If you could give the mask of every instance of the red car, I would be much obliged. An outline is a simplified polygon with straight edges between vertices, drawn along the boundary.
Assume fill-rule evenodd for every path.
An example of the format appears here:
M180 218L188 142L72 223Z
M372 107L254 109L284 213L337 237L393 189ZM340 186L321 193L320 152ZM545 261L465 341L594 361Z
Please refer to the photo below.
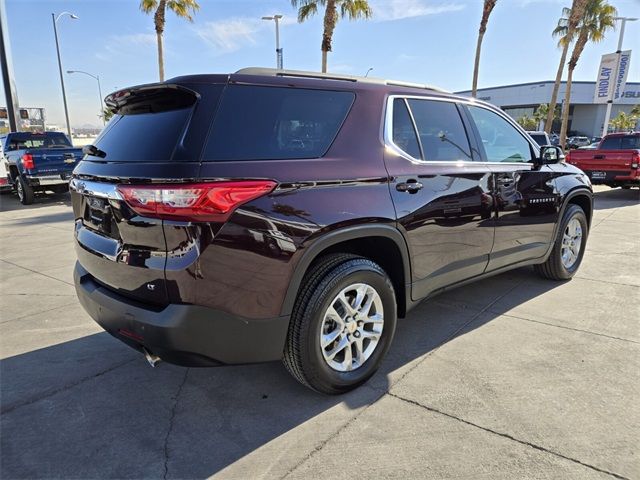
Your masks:
M627 189L633 186L640 187L640 131L631 133L616 133L605 136L595 150L578 149L570 151L566 156L566 162L576 166L585 172L594 184L604 184L612 187L621 187Z

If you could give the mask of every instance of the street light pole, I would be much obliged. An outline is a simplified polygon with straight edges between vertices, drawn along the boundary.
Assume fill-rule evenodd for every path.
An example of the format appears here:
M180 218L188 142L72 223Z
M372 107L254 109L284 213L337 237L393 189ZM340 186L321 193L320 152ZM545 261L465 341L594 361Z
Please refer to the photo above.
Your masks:
M612 107L614 100L616 87L618 82L619 70L622 54L622 49L625 27L627 21L635 21L639 18L623 17L615 17L615 20L621 20L621 26L616 54L617 54L616 64L614 69L613 84L610 90L609 96L607 103L602 135L603 138L608 132L608 128L611 115ZM624 92L620 92L621 96Z
M57 30L57 22L61 17L65 15L69 15L71 19L78 19L78 17L70 12L62 12L56 17L55 13L52 13L52 17L54 32L57 55L62 92L65 116L66 123L69 140L72 141L72 137L68 111L65 87L64 82L62 65Z
M100 117L101 116L103 121L103 125L107 124L104 117L103 98L102 96L100 80L98 75L94 75L90 73L84 71L68 70L67 72L68 74L79 73L87 75L93 78L97 81L98 85L100 113Z
M283 49L280 48L279 26L279 22L283 17L283 15L277 14L273 16L268 16L262 17L262 20L266 20L271 21L272 19L275 23L276 47L276 65L277 69L282 70L283 68Z

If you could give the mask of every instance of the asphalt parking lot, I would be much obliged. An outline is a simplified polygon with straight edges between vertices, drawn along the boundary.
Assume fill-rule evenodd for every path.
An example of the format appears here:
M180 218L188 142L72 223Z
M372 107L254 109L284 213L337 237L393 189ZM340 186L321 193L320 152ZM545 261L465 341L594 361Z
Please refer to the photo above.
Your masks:
M545 282L528 267L459 289L423 303L400 323L394 343L381 371L364 387L342 397L319 396L298 384L279 363L207 369L187 369L164 364L151 369L142 356L101 331L78 305L72 284L72 218L67 195L44 198L25 208L12 196L0 197L0 340L1 434L0 469L1 478L324 478L640 478L640 196L638 192L597 188L594 219L584 262L576 278L566 283Z

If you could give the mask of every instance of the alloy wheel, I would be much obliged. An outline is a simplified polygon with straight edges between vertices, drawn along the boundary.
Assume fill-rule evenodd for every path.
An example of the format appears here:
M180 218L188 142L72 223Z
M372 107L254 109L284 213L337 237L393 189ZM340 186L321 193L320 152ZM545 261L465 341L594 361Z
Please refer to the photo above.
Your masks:
M574 217L568 222L563 235L562 242L561 257L563 266L567 269L569 269L573 267L578 259L582 243L582 239L583 235L581 223L578 219Z
M380 340L384 325L384 312L382 300L376 289L366 283L357 283L349 286L340 291L330 304L324 316L319 340L324 359L328 366L336 371L345 372L358 369L369 359L375 350Z

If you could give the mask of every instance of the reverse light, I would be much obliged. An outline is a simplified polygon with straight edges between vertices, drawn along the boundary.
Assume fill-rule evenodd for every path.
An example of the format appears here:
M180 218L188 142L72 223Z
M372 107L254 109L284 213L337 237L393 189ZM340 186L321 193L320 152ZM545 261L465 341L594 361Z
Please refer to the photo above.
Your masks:
M640 164L640 152L634 152L632 158L631 167L637 169L639 168Z
M26 153L28 154L23 154L21 158L21 162L24 168L28 170L34 169L35 167L33 159L33 155Z
M134 185L119 185L117 189L131 209L142 216L171 220L202 222L224 221L241 205L271 192L276 186L276 182L265 180L261 181L240 181L182 184Z

